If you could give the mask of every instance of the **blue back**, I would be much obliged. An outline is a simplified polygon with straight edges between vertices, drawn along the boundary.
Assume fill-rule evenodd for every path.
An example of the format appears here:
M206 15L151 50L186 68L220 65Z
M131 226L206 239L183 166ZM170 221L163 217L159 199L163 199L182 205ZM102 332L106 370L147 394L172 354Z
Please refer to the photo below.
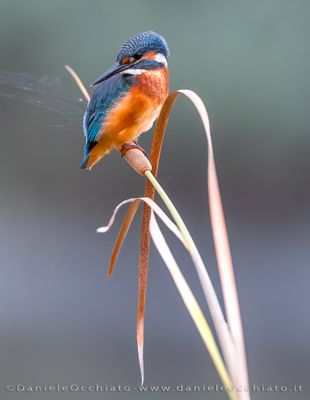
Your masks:
M111 108L118 103L121 97L125 95L130 89L133 83L134 77L120 75L116 75L97 85L92 94L83 121L83 128L86 139L85 150L85 156L87 156L89 152L97 142L98 135Z

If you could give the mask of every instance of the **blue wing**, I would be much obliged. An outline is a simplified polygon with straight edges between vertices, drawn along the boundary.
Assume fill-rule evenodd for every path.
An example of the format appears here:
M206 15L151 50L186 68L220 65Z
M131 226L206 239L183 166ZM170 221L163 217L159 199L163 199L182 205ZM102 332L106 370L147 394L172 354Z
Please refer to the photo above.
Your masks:
M130 88L133 82L132 77L125 77L121 75L116 75L96 86L89 103L83 120L83 128L86 139L84 160L87 159L90 151L97 143L98 137L107 116L110 110Z

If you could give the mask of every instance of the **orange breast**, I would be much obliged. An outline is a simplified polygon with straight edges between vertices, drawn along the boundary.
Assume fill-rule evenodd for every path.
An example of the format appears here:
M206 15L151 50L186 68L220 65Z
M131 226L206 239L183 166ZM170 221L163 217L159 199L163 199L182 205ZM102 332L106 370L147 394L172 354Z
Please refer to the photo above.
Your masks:
M161 108L168 94L168 72L166 68L162 68L154 71L148 71L136 77L137 81L132 87L128 94L124 96L115 108L110 111L108 118L105 123L100 138L99 142L103 142L115 148L120 149L123 144L136 139L142 133L150 129L155 119L157 119Z

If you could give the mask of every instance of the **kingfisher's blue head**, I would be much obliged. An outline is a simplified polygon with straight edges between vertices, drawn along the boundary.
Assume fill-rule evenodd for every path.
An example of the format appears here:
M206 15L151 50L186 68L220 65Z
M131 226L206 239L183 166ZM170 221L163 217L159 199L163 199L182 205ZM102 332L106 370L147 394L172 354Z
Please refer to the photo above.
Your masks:
M165 39L160 35L152 31L143 32L129 38L122 46L117 56L116 62L95 81L92 85L96 85L104 81L117 74L128 75L139 75L142 71L155 69L165 67L167 67L167 59L169 55L169 50Z

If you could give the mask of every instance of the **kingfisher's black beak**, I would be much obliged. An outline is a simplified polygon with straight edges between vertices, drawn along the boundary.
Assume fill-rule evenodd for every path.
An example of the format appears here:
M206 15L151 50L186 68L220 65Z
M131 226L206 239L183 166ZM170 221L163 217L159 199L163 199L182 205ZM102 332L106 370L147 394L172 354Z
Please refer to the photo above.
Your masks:
M91 86L95 86L104 81L115 75L116 75L125 70L131 68L131 67L133 63L123 64L118 63L120 62L116 62L109 68L93 82Z

